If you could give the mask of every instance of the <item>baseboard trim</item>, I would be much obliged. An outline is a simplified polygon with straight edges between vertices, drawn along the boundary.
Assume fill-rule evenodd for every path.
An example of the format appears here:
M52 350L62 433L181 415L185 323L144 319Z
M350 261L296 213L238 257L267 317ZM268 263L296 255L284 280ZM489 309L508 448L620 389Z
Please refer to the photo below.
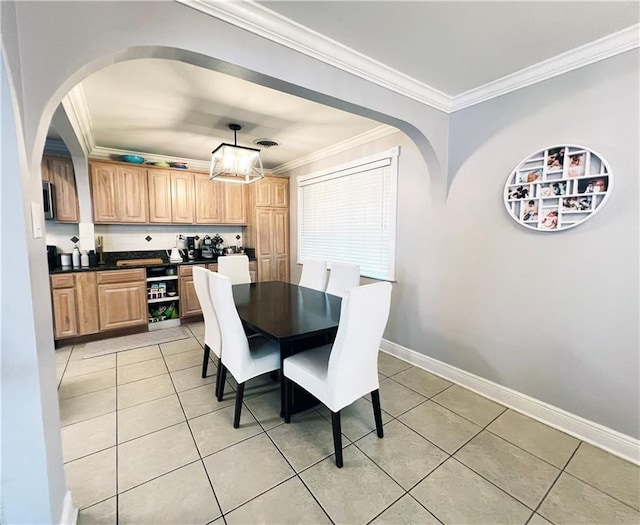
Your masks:
M640 440L601 425L534 398L470 373L387 340L382 339L381 350L436 375L455 383L514 410L602 449L640 466Z
M78 509L73 507L73 503L71 491L67 491L65 495L63 503L63 507L60 520L60 525L76 525L78 517Z

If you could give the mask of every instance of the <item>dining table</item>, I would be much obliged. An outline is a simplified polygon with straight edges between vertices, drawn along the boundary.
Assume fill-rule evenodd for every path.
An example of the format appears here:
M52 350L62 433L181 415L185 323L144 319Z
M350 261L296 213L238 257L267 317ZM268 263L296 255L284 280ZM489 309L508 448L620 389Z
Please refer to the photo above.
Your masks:
M341 301L340 297L290 283L277 281L233 285L232 289L234 301L240 318L246 330L261 334L279 345L281 370L284 359L300 351L309 351L333 341L337 330L340 317ZM291 384L290 413L293 414L307 409L318 403L314 397L297 385ZM280 372L281 417L284 413L284 377Z

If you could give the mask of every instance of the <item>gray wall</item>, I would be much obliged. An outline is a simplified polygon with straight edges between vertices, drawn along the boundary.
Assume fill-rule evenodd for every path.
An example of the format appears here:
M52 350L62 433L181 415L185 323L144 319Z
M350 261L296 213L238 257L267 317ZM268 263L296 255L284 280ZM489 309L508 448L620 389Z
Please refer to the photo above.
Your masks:
M447 299L440 306L432 324L436 341L425 344L420 330L405 339L410 347L423 348L432 356L636 438L640 437L638 246L639 238L639 53L637 49L451 115L450 156L451 186L445 214L441 221L447 232L442 256L446 265ZM609 162L615 183L606 206L586 223L564 232L545 233L526 230L506 216L501 195L508 173L526 157L547 146L572 142L595 150Z
M397 282L393 289L391 315L385 335L386 339L634 437L640 437L638 298L638 177L639 111L638 54L636 50L456 113L451 116L449 192L445 207L433 203L427 168L413 143L401 133L291 171L292 282L298 282L301 268L297 263L297 176L314 172L401 144L398 202ZM505 209L501 195L508 175L520 161L544 147L570 142L591 148L608 159L615 179L612 192L601 212L572 230L550 233L529 231L512 221Z

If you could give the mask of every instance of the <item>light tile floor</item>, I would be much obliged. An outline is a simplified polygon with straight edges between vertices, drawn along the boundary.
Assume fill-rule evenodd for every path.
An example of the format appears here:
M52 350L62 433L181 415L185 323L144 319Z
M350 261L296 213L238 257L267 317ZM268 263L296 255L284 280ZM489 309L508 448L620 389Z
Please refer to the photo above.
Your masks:
M586 524L640 523L640 468L382 352L378 358L385 438L377 439L370 399L365 397L343 411L344 469L335 468L329 411L320 406L298 415L286 426L279 416L279 387L266 376L247 383L240 429L232 429L234 380L229 379L223 403L214 400L215 363L211 363L207 379L201 379L203 323L192 323L189 339L83 360L82 345L57 349L60 408L64 462L68 486L79 509L79 524L247 524L251 523L446 524Z

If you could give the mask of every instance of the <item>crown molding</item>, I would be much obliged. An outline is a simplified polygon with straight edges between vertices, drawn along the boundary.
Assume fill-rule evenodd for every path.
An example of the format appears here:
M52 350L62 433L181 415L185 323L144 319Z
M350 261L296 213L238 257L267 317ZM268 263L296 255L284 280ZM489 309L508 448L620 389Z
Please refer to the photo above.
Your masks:
M81 84L77 84L74 88L70 90L66 97L62 100L62 104L71 125L75 131L79 141L85 152L90 155L96 146L91 121L90 114L82 86Z
M640 23L496 80L454 96L450 96L349 48L250 0L229 2L218 2L214 0L175 0L180 3L307 55L439 110L450 113L485 101L616 55L640 46Z
M439 91L327 37L270 10L250 0L241 2L221 2L214 0L175 0L182 4L246 30L347 72L442 111L448 112L452 101L451 97Z
M452 104L450 110L453 112L520 89L551 78L633 49L640 46L640 23L551 58L496 80L453 97Z
M396 128L386 125L382 125L356 136L313 153L283 164L272 170L272 174L281 174L286 173L294 169L348 150L389 135L398 132Z

